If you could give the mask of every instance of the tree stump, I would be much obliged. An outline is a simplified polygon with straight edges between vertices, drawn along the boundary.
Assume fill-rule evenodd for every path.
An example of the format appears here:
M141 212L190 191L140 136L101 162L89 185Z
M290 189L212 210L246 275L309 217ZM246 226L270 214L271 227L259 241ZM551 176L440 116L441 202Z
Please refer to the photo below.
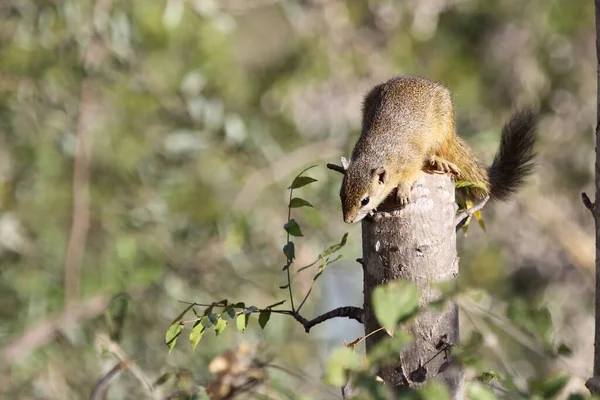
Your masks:
M364 282L364 317L365 335L380 328L374 313L371 302L372 293L376 286L401 279L411 281L421 289L421 310L412 323L402 326L414 336L414 342L399 354L399 361L382 369L379 374L385 383L400 391L404 388L414 388L422 385L431 378L444 382L450 391L452 399L463 399L463 374L457 362L452 358L450 345L459 342L458 306L451 301L443 311L433 309L427 305L441 296L434 286L438 282L456 282L458 275L458 263L455 222L456 209L454 184L449 175L423 174L414 185L411 194L411 203L403 209L391 211L398 206L393 198L387 200L373 217L363 220L362 227ZM366 339L367 352L388 333L384 331L380 331Z

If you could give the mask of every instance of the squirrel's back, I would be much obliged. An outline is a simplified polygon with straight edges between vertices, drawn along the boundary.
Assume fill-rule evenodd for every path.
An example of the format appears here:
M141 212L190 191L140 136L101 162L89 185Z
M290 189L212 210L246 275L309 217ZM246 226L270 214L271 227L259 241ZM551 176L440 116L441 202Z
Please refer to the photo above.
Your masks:
M470 147L455 133L454 110L450 91L440 83L423 78L400 76L376 86L366 95L363 105L363 123L360 137L354 148L340 191L345 221L356 222L382 202L394 189L399 203L404 205L410 201L410 189L421 170L428 169L437 172L451 172L467 183L457 192L476 201L488 195L493 199L504 200L524 183L525 178L533 171L534 147L536 138L534 114L529 109L515 113L503 129L500 147L491 167L487 170L473 154Z

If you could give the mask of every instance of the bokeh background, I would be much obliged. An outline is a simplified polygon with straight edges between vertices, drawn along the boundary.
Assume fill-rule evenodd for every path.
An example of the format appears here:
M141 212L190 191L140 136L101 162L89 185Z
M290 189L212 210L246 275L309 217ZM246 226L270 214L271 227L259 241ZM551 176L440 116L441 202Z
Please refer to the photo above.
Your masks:
M0 392L5 399L86 399L94 385L115 363L115 355L101 351L109 329L104 314L111 297L126 292L132 300L117 352L135 363L150 381L171 370L200 384L208 381L207 363L211 358L245 340L260 346L289 371L273 370L272 384L313 399L339 399L339 390L320 383L330 349L363 334L361 326L351 321L331 321L314 328L309 336L293 319L275 315L264 331L254 320L243 336L230 328L220 338L208 333L193 353L184 339L169 355L163 340L166 329L187 301L207 302L228 299L263 306L285 299L282 251L289 181L304 167L317 164L309 173L319 181L297 192L316 207L293 212L306 237L296 240L297 267L307 263L346 232L350 233L344 259L326 270L304 312L308 317L340 305L361 305L362 275L356 260L360 253L360 227L342 223L338 195L340 176L323 165L349 153L359 133L361 99L370 87L396 75L420 75L443 82L454 92L458 129L484 161L490 162L499 141L499 131L515 107L534 104L541 110L538 172L512 202L485 208L486 234L475 224L460 241L461 286L485 292L477 313L463 312L463 336L476 329L486 338L480 352L490 367L523 380L544 370L571 374L570 388L580 389L591 372L593 341L593 220L580 201L580 191L592 192L596 90L596 70L593 2L544 0L166 0L2 0L0 6ZM565 343L573 352L567 356L548 360L539 344L505 321L492 318L514 302L549 309L548 318L540 317L549 343ZM126 372L110 385L108 399L144 398L147 394L134 374ZM313 275L299 275L294 283L297 297L308 289Z

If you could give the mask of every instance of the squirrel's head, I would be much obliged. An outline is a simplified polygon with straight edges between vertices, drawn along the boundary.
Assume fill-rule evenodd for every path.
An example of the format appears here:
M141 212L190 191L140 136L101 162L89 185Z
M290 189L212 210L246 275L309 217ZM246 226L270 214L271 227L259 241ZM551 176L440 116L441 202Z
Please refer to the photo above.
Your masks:
M340 191L340 197L342 205L343 218L346 223L355 223L361 220L384 201L389 194L388 184L389 176L384 166L380 166L375 168L365 168L352 164L346 169Z

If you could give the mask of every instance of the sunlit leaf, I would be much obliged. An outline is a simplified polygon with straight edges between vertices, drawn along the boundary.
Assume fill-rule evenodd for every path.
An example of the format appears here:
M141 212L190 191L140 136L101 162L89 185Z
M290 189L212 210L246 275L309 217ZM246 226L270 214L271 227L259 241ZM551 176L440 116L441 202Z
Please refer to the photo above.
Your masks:
M474 215L475 217L483 231L486 231L486 228L485 223L483 219L482 214L480 210L479 210L474 213Z
M322 253L321 253L320 257L325 257L340 250L343 246L344 247L347 242L348 233L345 233L342 238L340 242L340 243L333 245L328 248Z
M172 324L171 325L167 331L165 337L165 341L169 349L169 353L173 349L176 343L177 337L180 335L184 328L184 324L181 321L177 321Z
M236 321L236 327L239 332L242 333L244 332L248 325L249 321L251 315L242 313L237 316Z
M216 335L219 336L225 329L227 325L227 322L223 319L221 318L220 317L214 327L215 329Z
M297 222L293 219L290 219L284 226L284 228L290 235L298 237L302 237L303 235L301 231L300 227Z
M496 378L497 382L502 380L500 376L496 371L490 370L491 371L484 372L480 375L479 375L478 379L484 382L489 382Z
M194 350L204 334L205 328L201 322L200 323L200 320L194 324L189 338L192 346L192 350Z

